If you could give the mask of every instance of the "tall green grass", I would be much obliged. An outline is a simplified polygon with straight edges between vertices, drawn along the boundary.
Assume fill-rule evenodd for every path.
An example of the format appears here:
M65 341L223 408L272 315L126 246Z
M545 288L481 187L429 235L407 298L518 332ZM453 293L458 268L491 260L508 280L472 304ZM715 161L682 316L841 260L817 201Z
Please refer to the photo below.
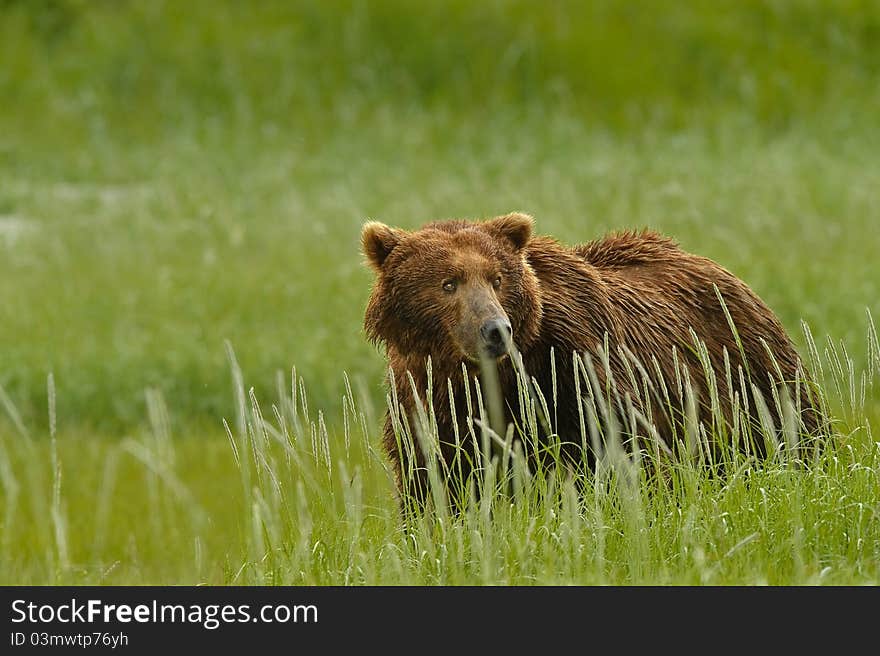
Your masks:
M731 449L712 454L707 441L717 437L700 425L682 434L681 450L663 454L648 447L636 453L619 439L626 431L607 431L598 440L589 415L582 439L595 441L601 454L593 470L555 461L553 448L545 452L548 468L532 470L523 454L542 408L533 402L527 416L524 447L514 446L513 433L492 433L486 401L474 398L473 436L500 448L484 448L484 461L456 504L449 504L442 468L432 466L429 510L413 512L397 505L387 456L377 450L375 409L345 376L341 393L342 417L329 419L308 404L305 381L294 370L289 377L278 373L276 402L264 407L246 382L230 345L228 353L237 403L226 424L227 439L176 440L171 437L164 403L159 393L149 392L151 431L118 444L58 441L54 426L48 442L28 433L5 394L1 399L21 434L0 441L0 472L5 500L0 565L4 583L109 583L366 584L844 584L880 582L880 528L876 515L880 502L880 448L871 429L877 411L867 407L880 366L877 332L871 323L867 336L868 368L858 372L844 346L830 341L818 347L806 330L810 368L815 374L822 404L831 410L833 431L818 450L799 450L795 441L780 438L773 427L762 436L772 447L764 460ZM427 412L398 425L411 448L430 448L437 439ZM226 472L222 481L198 479L204 469ZM83 478L68 476L67 462L74 462ZM132 496L130 486L146 488Z

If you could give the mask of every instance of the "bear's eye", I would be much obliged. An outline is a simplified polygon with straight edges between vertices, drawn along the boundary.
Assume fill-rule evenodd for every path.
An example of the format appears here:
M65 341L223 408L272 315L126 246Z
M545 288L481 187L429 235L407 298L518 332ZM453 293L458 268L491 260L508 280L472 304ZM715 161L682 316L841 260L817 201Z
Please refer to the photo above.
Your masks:
M444 291L450 293L454 292L456 290L457 284L454 279L448 279L443 282L442 285Z
M502 278L500 274L493 279L493 286L496 290L501 288Z

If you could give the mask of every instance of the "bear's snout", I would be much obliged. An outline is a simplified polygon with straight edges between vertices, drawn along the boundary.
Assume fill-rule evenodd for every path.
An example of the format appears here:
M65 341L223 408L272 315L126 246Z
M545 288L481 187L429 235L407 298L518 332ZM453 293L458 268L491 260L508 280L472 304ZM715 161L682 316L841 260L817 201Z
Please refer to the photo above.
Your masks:
M487 321L480 327L480 334L484 350L492 357L499 357L508 352L508 344L512 337L512 328L510 322L504 318L495 318Z

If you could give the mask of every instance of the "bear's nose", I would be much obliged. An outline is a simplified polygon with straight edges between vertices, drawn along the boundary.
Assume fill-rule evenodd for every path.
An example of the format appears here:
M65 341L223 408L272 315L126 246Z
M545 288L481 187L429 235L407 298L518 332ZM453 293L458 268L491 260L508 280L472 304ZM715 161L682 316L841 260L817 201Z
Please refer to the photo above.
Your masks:
M489 320L484 323L480 329L480 335L488 351L493 355L497 357L507 351L507 343L512 334L512 328L509 322L505 319L498 318Z

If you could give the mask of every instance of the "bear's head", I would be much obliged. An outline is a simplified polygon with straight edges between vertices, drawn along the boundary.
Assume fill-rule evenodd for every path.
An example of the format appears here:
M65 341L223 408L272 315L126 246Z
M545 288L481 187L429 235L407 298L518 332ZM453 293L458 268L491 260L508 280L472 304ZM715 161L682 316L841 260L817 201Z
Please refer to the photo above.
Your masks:
M404 356L433 356L451 364L466 360L477 362L483 357L503 358L513 343L522 351L536 340L540 326L542 309L539 282L526 257L533 221L529 215L513 213L482 222L459 220L431 223L417 231L409 232L376 222L365 223L362 233L363 251L377 278L365 313L365 328L372 341L382 343Z

